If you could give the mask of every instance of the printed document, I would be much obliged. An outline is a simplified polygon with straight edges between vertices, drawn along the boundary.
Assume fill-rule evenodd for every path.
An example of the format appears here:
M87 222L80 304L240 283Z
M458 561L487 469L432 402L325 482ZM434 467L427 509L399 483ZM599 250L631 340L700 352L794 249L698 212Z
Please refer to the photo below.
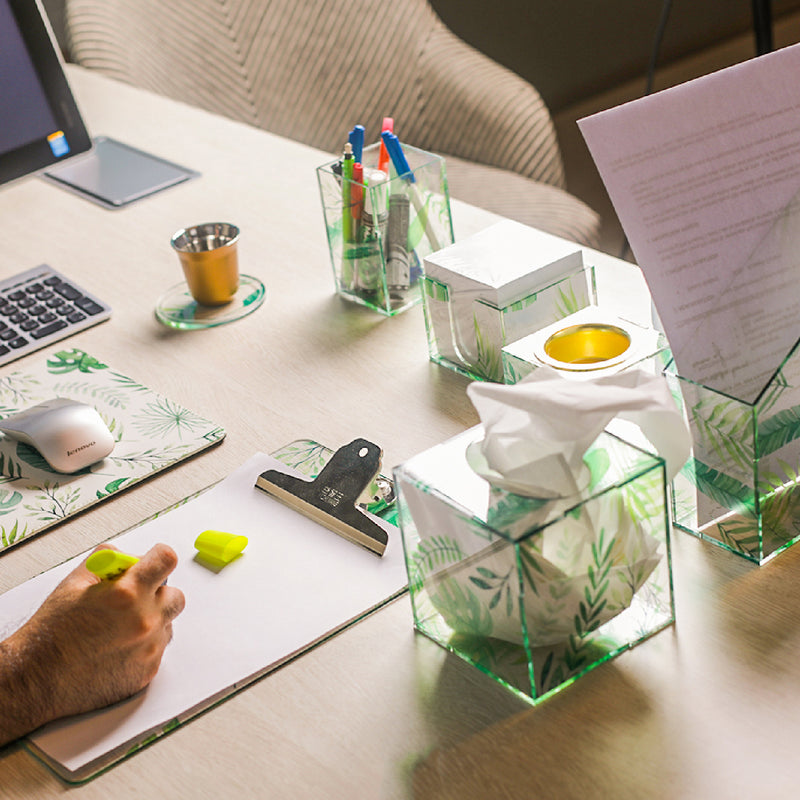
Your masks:
M800 338L800 81L800 45L794 45L586 118L578 122L650 289L680 375L749 403L755 402Z

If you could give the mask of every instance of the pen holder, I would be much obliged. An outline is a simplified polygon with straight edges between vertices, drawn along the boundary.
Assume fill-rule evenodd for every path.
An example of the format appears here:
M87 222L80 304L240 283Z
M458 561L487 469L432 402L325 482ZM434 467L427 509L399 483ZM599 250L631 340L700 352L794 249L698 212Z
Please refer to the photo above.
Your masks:
M646 639L674 621L665 469L662 459L604 431L583 458L591 474L589 485L575 496L550 500L523 497L489 484L468 465L470 447L484 435L481 425L410 459L395 470L399 522L402 534L415 629L533 703L568 685L594 667Z
M679 376L673 361L667 366L665 374L677 399L682 402L692 436L692 456L673 482L673 520L676 526L757 564L762 564L796 542L800 536L800 345L796 345L755 402L747 402Z
M445 164L441 157L407 145L403 149L412 172L404 177L379 171L377 167L380 144L374 144L362 150L364 182L344 178L340 159L316 168L336 289L344 297L388 316L396 314L419 302L423 259L429 254L454 242Z

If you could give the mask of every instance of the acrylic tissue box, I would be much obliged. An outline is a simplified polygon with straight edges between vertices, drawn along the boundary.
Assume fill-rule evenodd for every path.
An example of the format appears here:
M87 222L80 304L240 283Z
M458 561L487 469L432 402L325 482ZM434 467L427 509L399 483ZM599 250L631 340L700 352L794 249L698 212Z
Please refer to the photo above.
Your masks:
M584 266L582 252L577 245L510 220L505 220L426 257L424 265L423 300L431 361L476 379L503 382L502 347L594 302L596 294L593 269Z
M580 676L674 622L674 610L664 460L604 431L583 457L589 481L579 494L556 500L526 498L490 485L469 466L484 429L479 426L416 456L394 470L398 507L416 629L529 701L536 702L575 681Z
M503 373L505 384L515 384L538 368L548 366L559 370L567 377L579 380L592 378L602 374L614 374L634 367L645 369L653 374L660 374L669 358L669 350L664 333L650 327L645 327L607 312L599 306L588 306L502 348Z
M676 526L758 564L762 564L800 539L800 344L795 346L755 402L744 401L679 376L673 363L667 366L666 374L675 396L682 401L692 436L692 456L673 482L673 519Z
M453 234L445 162L437 155L406 145L402 148L414 177L392 175L376 170L380 144L373 144L363 149L364 181L360 182L343 179L339 159L316 168L336 291L347 299L389 316L399 313L418 303L421 298L420 284L423 260L428 254L453 243Z

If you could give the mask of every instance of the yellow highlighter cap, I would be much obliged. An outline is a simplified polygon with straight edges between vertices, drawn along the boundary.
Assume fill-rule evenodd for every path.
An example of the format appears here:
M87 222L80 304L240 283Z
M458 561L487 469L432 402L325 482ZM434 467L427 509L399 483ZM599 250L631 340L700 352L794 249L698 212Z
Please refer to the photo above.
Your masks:
M102 579L109 579L118 576L140 560L136 557L111 549L104 549L95 552L90 555L86 562L86 568L98 577Z
M228 564L245 549L248 543L247 537L215 530L206 530L199 535L195 541L195 547L201 556L223 564Z

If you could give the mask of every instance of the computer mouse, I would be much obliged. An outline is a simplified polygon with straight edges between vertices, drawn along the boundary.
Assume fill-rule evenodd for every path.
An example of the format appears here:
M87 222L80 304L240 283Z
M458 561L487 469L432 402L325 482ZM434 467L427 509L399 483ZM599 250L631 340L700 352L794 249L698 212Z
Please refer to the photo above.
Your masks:
M95 408L80 402L64 398L54 398L0 420L0 431L7 436L25 443L35 448L55 471L63 473L74 473L104 458L112 452L115 442L113 436Z

